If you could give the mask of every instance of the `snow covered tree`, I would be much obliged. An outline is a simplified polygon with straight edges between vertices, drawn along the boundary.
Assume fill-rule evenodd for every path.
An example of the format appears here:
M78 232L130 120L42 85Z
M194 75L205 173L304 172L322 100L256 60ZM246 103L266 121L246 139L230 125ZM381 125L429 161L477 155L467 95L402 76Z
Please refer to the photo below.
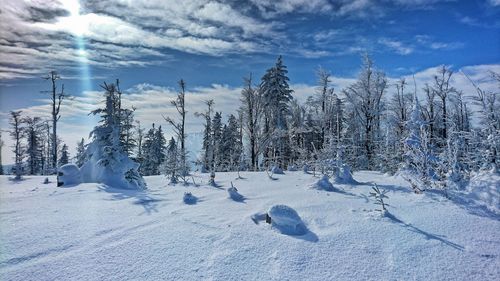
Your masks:
M87 159L86 155L85 148L84 138L82 138L80 142L77 143L77 146L75 160L75 164L79 167L81 167Z
M120 111L121 103L120 96L115 85L103 83L102 87L105 91L105 107L92 111L91 114L100 116L101 120L91 133L92 141L87 148L87 154L89 158L85 163L81 169L82 173L82 178L84 182L94 182L103 183L117 188L136 189L145 189L146 185L142 177L138 172L139 164L130 159L127 155L120 140L121 127L120 118Z
M140 169L143 175L160 175L160 167L165 159L166 140L165 140L161 126L159 126L157 130L153 122L152 127L144 137L142 152L144 154L144 158L142 161L142 165Z
M474 103L480 107L481 119L481 123L484 128L481 133L483 138L479 140L480 144L478 145L482 155L482 168L487 169L493 169L497 171L500 170L500 108L500 98L498 100L499 92L488 91L484 90L475 82L469 77L463 73L474 87L476 91L476 96L473 97ZM496 80L500 87L500 75L493 72L491 74L492 78Z
M221 164L222 152L221 148L223 128L222 120L222 116L221 112L215 112L215 114L212 121L212 143L213 151L212 162L213 168L212 166L211 171L219 171Z
M213 166L212 162L213 160L213 156L214 150L212 138L212 109L214 102L213 100L209 100L205 102L207 106L207 111L203 113L196 112L194 116L201 117L205 120L203 135L203 142L202 146L203 152L201 161L202 167L202 172L212 171Z
M406 125L408 131L408 135L405 140L405 154L406 164L405 171L406 173L405 178L411 185L414 192L419 193L431 187L431 183L435 178L435 167L437 159L432 150L430 139L426 126L426 122L422 118L422 114L419 102L417 97L415 94L413 107L410 118Z
M51 150L52 156L51 154L52 160L52 169L58 167L57 162L58 157L57 134L57 123L61 117L60 112L60 107L63 100L69 97L64 91L64 83L61 87L61 91L57 92L57 88L56 81L61 78L56 71L51 71L48 76L44 77L45 80L50 80L52 88L50 91L45 91L45 93L49 93L51 100L52 112L51 110L52 120L52 141L51 146L52 152Z
M274 67L268 69L261 79L259 90L260 90L265 108L264 121L264 134L269 140L265 154L265 158L270 161L279 166L286 168L290 159L289 139L288 132L288 127L286 118L289 113L289 103L292 99L293 90L291 90L288 83L289 79L287 76L287 67L283 64L282 57L279 56Z
M143 153L143 149L144 131L145 129L141 127L141 123L138 121L136 121L135 132L135 141L137 149L137 151L135 157L135 161L139 163L140 165L140 171L142 171L142 167L144 158Z
M41 146L43 130L43 124L40 117L28 117L21 118L24 125L24 135L27 141L26 149L27 157L27 166L29 170L28 173L33 175L38 174L42 171L42 157L43 151Z
M65 144L64 143L61 149L61 155L59 159L58 164L61 166L69 163L69 158L68 146Z
M379 133L379 124L382 108L381 103L382 97L386 90L387 86L387 80L384 73L374 69L373 61L367 56L365 56L361 73L358 78L357 82L347 87L343 92L351 105L351 109L354 117L358 123L355 129L361 129L358 135L364 149L363 156L367 160L362 162L363 168L371 169L375 167L375 149L376 137Z
M250 154L250 166L253 171L258 170L258 156L261 148L260 135L260 124L263 111L262 98L260 91L252 86L252 77L251 74L248 78L244 78L244 87L241 94L242 94L241 100L242 104L240 109L243 116L243 128L248 138Z
M187 160L187 153L185 145L186 138L185 127L186 114L187 112L185 108L185 98L186 84L182 78L179 82L180 89L176 99L170 103L176 108L179 115L179 121L175 121L170 117L164 117L165 121L166 121L173 127L178 139L178 141L180 144L180 159L181 169L180 176L185 177L189 174L189 168Z
M14 172L16 180L20 180L22 176L23 172L23 160L25 157L25 148L22 142L23 132L22 122L21 117L21 111L11 111L10 114L11 115L10 120L10 124L12 128L10 132L10 136L11 136L14 142L12 151L14 154L15 161Z
M170 178L170 183L174 184L178 182L178 178L181 166L179 164L178 146L174 138L172 137L169 142L167 147L166 160L164 166L164 173L166 177Z

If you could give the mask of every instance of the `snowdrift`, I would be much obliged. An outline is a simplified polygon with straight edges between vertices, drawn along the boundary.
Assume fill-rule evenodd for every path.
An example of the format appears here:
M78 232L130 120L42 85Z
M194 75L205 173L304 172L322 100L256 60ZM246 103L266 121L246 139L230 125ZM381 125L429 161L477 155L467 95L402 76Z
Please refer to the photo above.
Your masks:
M319 190L330 191L335 191L335 189L333 185L329 180L329 178L327 175L323 175L322 178L315 183L313 184L311 188Z
M290 235L305 235L308 231L302 220L296 211L292 208L288 206L284 205L274 205L269 209L268 214L271 218L271 225L276 229L283 234Z
M497 172L489 171L487 172L481 172L473 176L470 180L469 184L466 189L468 199L475 202L478 205L484 206L484 207L500 216L500 176Z
M61 166L58 170L58 186L63 186L76 185L81 183L82 182L82 178L80 170L77 165L73 164L68 164Z

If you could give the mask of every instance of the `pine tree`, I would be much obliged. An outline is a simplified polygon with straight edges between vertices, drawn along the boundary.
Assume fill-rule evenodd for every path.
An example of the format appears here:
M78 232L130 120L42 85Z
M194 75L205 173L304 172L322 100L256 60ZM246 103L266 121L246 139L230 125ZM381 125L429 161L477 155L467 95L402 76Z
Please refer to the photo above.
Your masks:
M26 151L27 155L27 166L29 170L28 173L33 175L41 173L42 167L42 155L43 151L41 146L41 142L43 131L43 125L39 117L25 117L21 119L24 125L23 131L27 141Z
M178 149L177 144L174 138L172 137L169 142L167 148L166 159L164 167L164 172L166 177L170 178L170 182L174 184L177 183L180 169L179 160Z
M215 101L211 100L205 101L208 108L206 112L202 113L195 112L195 116L202 117L205 121L203 135L203 142L202 146L203 152L201 161L202 167L202 172L212 171L213 166L212 162L213 160L213 154L214 152L212 136L212 107Z
M292 99L292 91L288 84L289 79L287 76L288 71L282 60L280 55L274 67L267 70L261 80L260 89L265 107L264 135L270 140L268 146L266 155L267 159L277 163L275 164L284 168L288 165L290 155L288 129L286 117L289 113L289 103Z
M61 167L62 166L69 163L69 157L68 146L65 144L64 143L61 149L61 157L59 159L58 163Z
M213 154L212 162L213 166L211 170L212 171L219 171L222 164L222 153L221 148L223 128L222 120L222 116L221 112L215 112L215 114L212 121L212 145L214 149Z
M105 90L105 107L91 112L91 114L100 116L101 120L91 133L92 141L88 146L87 151L89 158L82 168L82 177L84 182L97 182L107 184L119 188L142 189L146 188L146 184L138 171L139 164L131 160L127 155L120 140L121 126L120 112L121 102L119 92L114 84L105 84L101 87Z
M82 138L80 142L77 143L77 153L75 157L75 164L79 167L81 167L87 159L86 155L85 148L84 138Z

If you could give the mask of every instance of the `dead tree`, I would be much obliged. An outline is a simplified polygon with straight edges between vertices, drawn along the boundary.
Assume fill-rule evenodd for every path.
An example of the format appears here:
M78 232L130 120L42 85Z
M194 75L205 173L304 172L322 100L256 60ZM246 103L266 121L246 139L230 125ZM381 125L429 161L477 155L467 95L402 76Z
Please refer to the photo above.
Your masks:
M61 104L64 99L69 97L64 91L64 84L62 84L61 89L58 93L57 88L56 81L61 78L56 71L52 71L43 79L51 81L52 89L48 91L43 91L43 93L49 93L51 98L52 112L51 114L52 116L52 168L55 169L57 168L57 151L58 147L57 142L57 123L61 117L60 112L60 108Z
M167 117L163 116L166 122L167 122L173 127L176 134L179 140L180 144L180 151L181 165L182 165L181 169L181 173L182 177L187 176L188 170L186 160L186 156L185 141L186 137L185 132L185 122L187 110L186 112L185 108L185 83L182 78L179 83L180 90L175 100L171 101L171 103L176 109L180 117L180 121L174 121L171 117Z

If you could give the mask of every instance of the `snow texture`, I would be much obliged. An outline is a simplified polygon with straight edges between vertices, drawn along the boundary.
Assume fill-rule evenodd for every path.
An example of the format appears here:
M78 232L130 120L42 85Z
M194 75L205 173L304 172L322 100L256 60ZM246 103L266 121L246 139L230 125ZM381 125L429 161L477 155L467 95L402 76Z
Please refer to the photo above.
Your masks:
M361 182L375 182L381 188L388 190L389 213L382 218L371 200L366 200L372 184L340 185L345 193L326 193L308 189L319 179L301 171L276 176L278 180L270 182L265 172L240 172L246 180L239 180L237 188L246 198L245 204L235 204L228 200L226 190L204 186L199 187L178 185L166 188L167 180L164 176L145 177L149 188L143 191L113 188L94 183L83 183L71 188L57 188L55 176L50 176L51 184L41 184L45 176L26 176L24 181L10 181L7 176L0 176L0 277L1 281L22 280L101 280L322 280L500 280L500 216L467 200L448 199L437 193L414 194L406 181L399 177L389 177L377 172L355 172L354 177ZM281 235L265 223L254 224L250 216L280 204L291 206L307 226L308 232L304 235ZM227 189L237 173L217 173L218 184ZM186 191L200 198L196 205L186 205L181 199ZM498 186L498 177L485 174L480 181ZM199 183L207 175L192 173ZM292 216L281 216L289 221Z

